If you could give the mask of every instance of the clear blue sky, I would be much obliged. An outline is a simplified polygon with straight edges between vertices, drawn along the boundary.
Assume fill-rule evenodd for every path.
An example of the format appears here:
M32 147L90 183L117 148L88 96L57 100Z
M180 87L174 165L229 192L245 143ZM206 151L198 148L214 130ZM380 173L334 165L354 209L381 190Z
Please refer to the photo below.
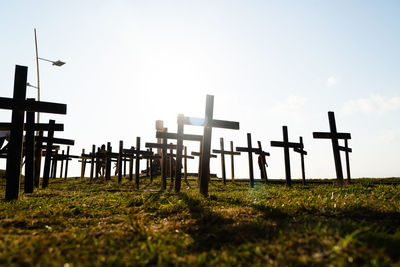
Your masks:
M219 137L225 137L227 147L230 140L240 147L246 145L246 132L253 133L254 146L259 139L272 156L268 160L270 177L284 178L283 150L269 147L270 140L282 140L282 125L288 125L291 140L296 141L300 135L304 137L305 146L309 153L306 159L306 172L309 177L335 177L330 141L312 139L312 131L328 131L327 111L335 111L339 131L351 132L353 139L349 142L354 152L351 156L352 175L358 177L377 177L400 176L400 1L117 1L0 1L0 84L1 96L11 96L15 63L29 67L29 83L36 84L35 58L33 27L38 29L39 56L54 60L60 59L68 63L59 69L46 62L40 62L42 100L68 104L68 116L51 116L65 125L65 131L57 136L76 139L72 152L76 154L83 148L90 149L92 143L100 145L110 140L116 149L120 140L124 140L127 147L134 145L136 136L141 136L143 141L155 141L155 120L163 119L170 131L176 131L176 117L178 113L199 117L203 116L206 93L215 95L214 118L240 121L240 131L218 130L213 131L213 148L219 148ZM248 177L247 154L236 160L237 176ZM292 153L292 177L300 177L299 155ZM10 121L10 111L0 111L0 121ZM220 173L219 159L212 161L212 172ZM74 162L72 174L79 175L79 164ZM187 133L201 133L201 129L187 127ZM189 171L196 171L197 162L192 162ZM28 96L36 96L35 89L30 88ZM197 144L189 144L190 150L197 150ZM49 120L49 116L42 115L41 121ZM6 166L3 159L0 167Z

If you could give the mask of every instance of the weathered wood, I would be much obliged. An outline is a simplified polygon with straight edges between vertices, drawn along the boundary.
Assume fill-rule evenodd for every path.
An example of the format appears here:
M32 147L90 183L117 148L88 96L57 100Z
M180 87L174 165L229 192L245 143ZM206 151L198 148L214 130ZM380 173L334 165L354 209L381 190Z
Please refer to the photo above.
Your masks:
M286 181L286 185L291 188L291 180L290 161L289 148L303 148L303 144L289 142L288 137L288 133L287 126L283 126L282 128L283 132L283 142L273 141L271 141L271 146L276 147L283 147L284 151L285 167Z
M10 138L8 147L6 169L6 188L5 201L15 200L19 198L19 188L21 169L21 156L23 136L24 116L24 111L11 108L6 109L13 109L11 122L12 126L10 130ZM23 66L16 65L15 70L14 87L13 98L15 101L20 100L25 102L26 95L27 67ZM0 106L0 108L4 108L4 106Z
M313 137L317 139L331 139L333 152L334 156L335 165L337 180L338 184L341 185L343 184L343 172L340 155L340 149L338 140L341 139L351 139L351 134L349 133L339 133L337 132L336 123L335 119L334 112L330 111L328 114L330 130L330 132L315 132L313 133Z
M94 158L96 151L96 146L94 145L92 145L92 154L91 158L90 173L90 181L92 181L94 175L95 167L96 169L95 160L95 156ZM97 169L96 171L96 177L97 175Z
M201 152L198 152L192 151L191 154L193 156L201 157ZM213 154L210 154L210 158L217 158L217 155Z
M185 145L184 150L184 156L183 154L184 162L184 179L186 183L187 181L187 159L189 156L187 154L187 148ZM193 158L194 160L194 157Z
M133 179L133 157L130 157L130 161L128 162L130 162L129 169L129 181L132 181ZM136 149L132 146L131 149L132 150Z
M53 156L52 160L54 168L53 167L53 172L51 174L51 178L55 179L56 177L57 167L58 163L57 165L58 161L57 160L58 151L55 151L56 154Z

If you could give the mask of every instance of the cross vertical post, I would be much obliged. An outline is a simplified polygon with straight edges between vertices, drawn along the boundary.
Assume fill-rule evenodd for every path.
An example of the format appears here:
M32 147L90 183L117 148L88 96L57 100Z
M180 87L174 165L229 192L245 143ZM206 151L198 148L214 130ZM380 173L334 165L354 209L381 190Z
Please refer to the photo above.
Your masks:
M61 163L60 170L60 178L62 178L64 165L64 158L65 152L66 151L62 150L62 155L60 159ZM66 160L68 163L68 158Z
M39 187L40 179L41 162L42 158L42 142L37 141L35 139L36 146L35 153L35 157L34 176L34 186L38 188ZM43 137L43 131L39 131L39 137Z
M122 159L123 147L123 142L121 139L119 142L119 151L117 165L118 163L118 183L121 183L122 179L122 161L123 157Z
M231 178L233 183L235 179L234 166L234 150L233 141L230 141L230 145L231 157Z
M265 165L266 165L265 155L261 153L260 153L259 157L260 157L262 166L261 167L262 178L265 179L265 182L268 182L268 177ZM259 150L260 150L260 152L262 151L262 146L260 141L257 141Z
M43 173L43 177L42 188L44 189L48 187L50 172L50 168L52 152L52 143L50 140L46 145L46 151L44 167ZM48 139L53 139L54 135L54 130L50 129L47 134ZM49 124L52 126L54 126L55 122L54 120L49 120Z
M95 163L95 157L96 149L96 145L93 144L92 147L92 156L91 160L90 175L90 181L92 180L94 176L94 173L95 171L97 176L98 171L94 169L96 168L97 170Z
M64 178L67 179L68 171L69 162L70 146L67 146L66 156L66 160L65 173Z
M345 149L346 147L345 153L346 167L347 175L347 179L350 184L351 180L350 167L349 156L349 152L350 152L348 148L348 139L343 140L345 141Z
M26 140L25 144L26 150L25 156L26 154L25 167L25 183L24 192L27 193L33 193L34 185L35 164L34 159L35 161L35 148L34 125L34 112L27 112L26 123Z
M137 153L135 161L135 180L136 188L139 189L139 185L140 169L140 155L141 154ZM136 140L136 150L139 151L140 151L140 137L137 137Z
M5 197L6 201L14 200L18 199L19 193L19 185L21 170L21 155L23 138L24 116L25 114L23 110L14 110L13 108L12 114L10 134L10 138L7 155L6 172L6 193ZM23 66L16 65L15 71L14 86L13 98L17 100L25 100L26 96L27 71L28 69L27 67Z

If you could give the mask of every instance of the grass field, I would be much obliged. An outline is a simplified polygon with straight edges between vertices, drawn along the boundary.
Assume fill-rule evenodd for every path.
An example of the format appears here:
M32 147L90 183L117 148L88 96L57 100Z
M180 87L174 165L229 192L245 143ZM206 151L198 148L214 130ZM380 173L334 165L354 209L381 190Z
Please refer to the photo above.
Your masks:
M89 182L83 179L51 180L49 189L37 191L33 194L23 196L16 202L0 202L0 265L80 266L163 265L201 266L208 265L222 266L309 265L369 265L373 266L400 265L400 186L372 184L367 180L340 188L333 184L294 185L290 190L283 185L270 185L258 184L251 190L246 183L230 183L225 187L216 181L211 182L210 196L205 198L199 194L195 182L190 182L191 189L185 184L182 193L160 192L158 180L150 184L145 180L138 192L128 180L119 185L114 180L105 185L102 181ZM0 186L1 198L4 198L4 178Z

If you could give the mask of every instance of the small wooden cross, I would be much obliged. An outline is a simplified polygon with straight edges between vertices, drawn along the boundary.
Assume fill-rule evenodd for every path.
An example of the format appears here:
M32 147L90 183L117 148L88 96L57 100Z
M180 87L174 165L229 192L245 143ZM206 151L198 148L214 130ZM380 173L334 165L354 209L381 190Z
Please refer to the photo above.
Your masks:
M290 161L289 148L303 148L303 144L290 142L289 143L287 126L282 126L283 134L283 141L271 141L271 146L276 147L283 147L284 149L285 168L286 180L286 185L291 188L291 178Z
M351 139L351 134L349 133L338 133L337 131L335 117L334 112L330 111L328 114L330 128L330 132L314 132L313 134L313 138L318 139L331 139L333 152L334 156L335 165L337 180L339 185L343 185L343 173L340 154L340 151L344 149L339 146L339 139Z
M252 154L255 153L261 153L261 150L258 148L253 148L252 146L251 133L247 133L247 147L236 147L236 151L241 152L246 152L248 153L249 169L249 174L250 184L251 188L254 188L254 178L253 163L253 159Z
M302 177L303 184L305 184L305 169L304 160L304 156L307 155L307 151L306 151L302 148L294 148L293 150L298 153L300 154L301 161ZM304 148L303 139L300 135L299 140L299 142Z
M146 142L145 147L150 148L157 148L161 149L162 153L161 160L161 179L162 183L161 188L162 190L166 190L166 180L167 172L166 174L167 166L167 150L172 148L175 149L176 149L176 145L171 145L167 143L167 138L163 138L161 144L157 143L147 143Z
M231 155L231 164L232 178L232 182L234 179L234 167L233 159L234 155L239 155L242 153L238 152L234 152L233 149L233 143L231 140L231 151L227 150L224 150L224 140L221 136L220 141L220 150L214 149L212 151L213 153L222 155L221 156L221 164L222 176L223 184L226 185L226 180L225 161L225 155Z

